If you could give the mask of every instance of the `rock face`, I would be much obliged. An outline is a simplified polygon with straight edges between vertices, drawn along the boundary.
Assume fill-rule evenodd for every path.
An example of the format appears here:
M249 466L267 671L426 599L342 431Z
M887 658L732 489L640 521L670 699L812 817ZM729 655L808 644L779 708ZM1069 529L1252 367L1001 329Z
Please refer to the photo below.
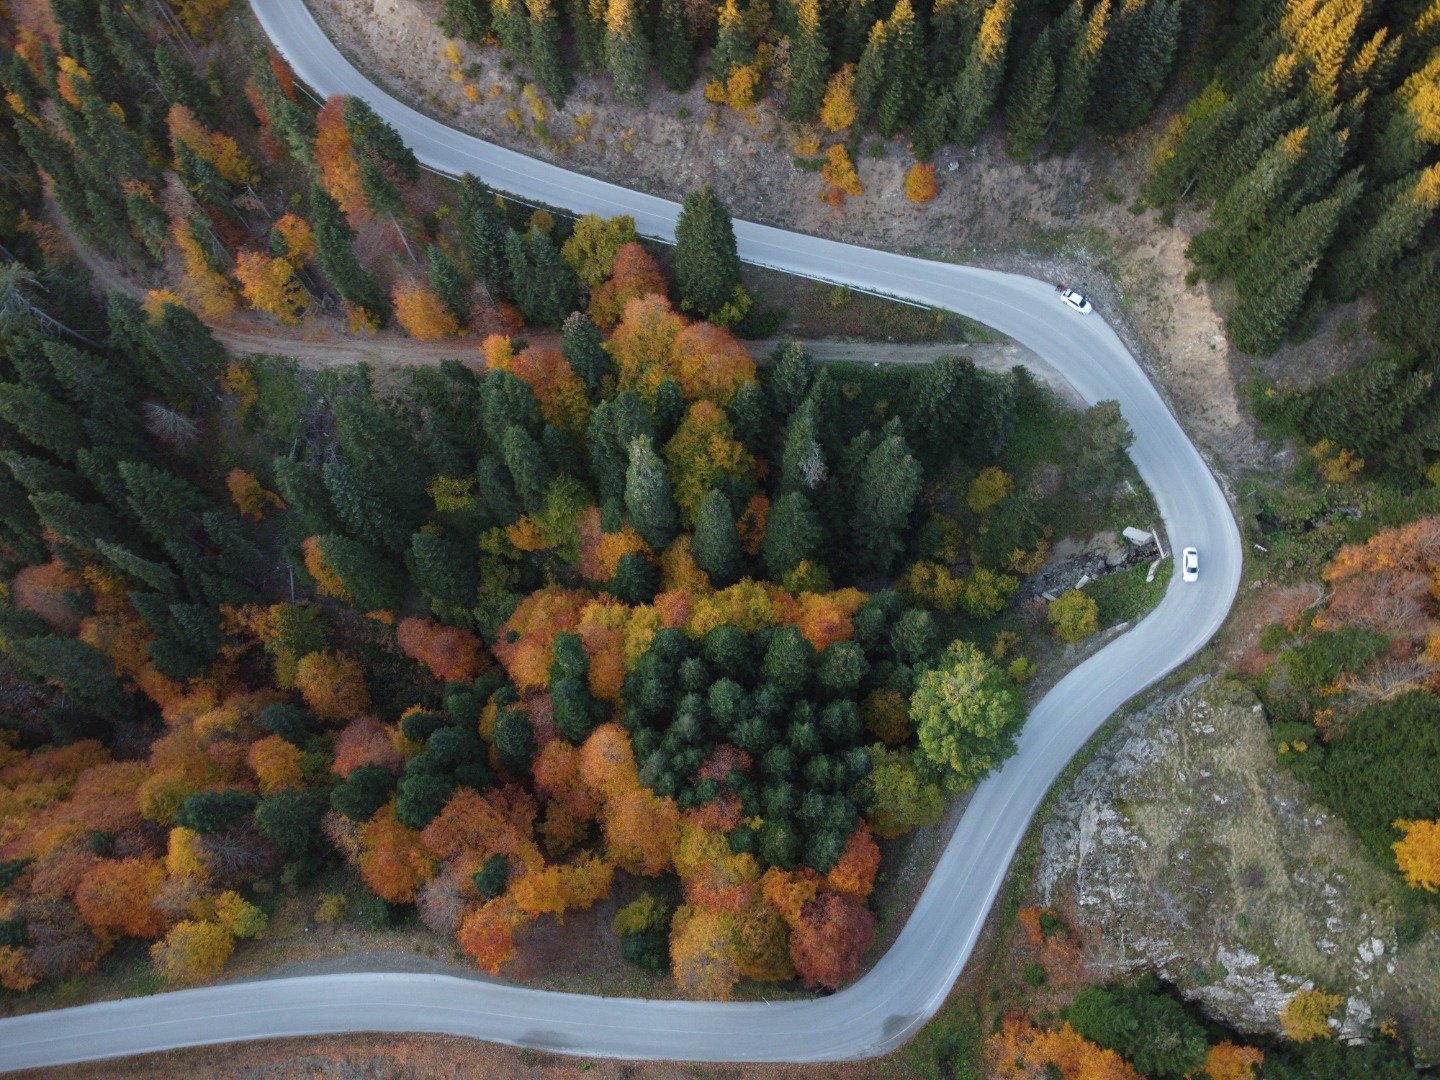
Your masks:
M1280 1012L1298 990L1314 986L1346 998L1331 1025L1339 1039L1362 1040L1382 1021L1392 1020L1431 1058L1440 1057L1440 918L1406 895L1402 882L1368 858L1344 823L1317 808L1300 782L1277 766L1261 704L1248 691L1234 683L1200 680L1131 717L1061 796L1045 829L1036 886L1041 902L1072 912L1076 923L1095 943L1086 959L1104 977L1150 969L1228 1026L1249 1034L1278 1034Z

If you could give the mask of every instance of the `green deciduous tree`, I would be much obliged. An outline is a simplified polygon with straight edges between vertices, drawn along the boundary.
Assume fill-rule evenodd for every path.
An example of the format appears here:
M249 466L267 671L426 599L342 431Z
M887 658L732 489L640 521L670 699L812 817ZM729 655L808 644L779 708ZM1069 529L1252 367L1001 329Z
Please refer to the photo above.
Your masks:
M921 672L909 708L918 734L921 751L929 761L944 769L951 786L962 789L973 785L1015 752L1015 738L1026 717L1023 695L1010 677L985 655L968 642L951 643L934 667Z

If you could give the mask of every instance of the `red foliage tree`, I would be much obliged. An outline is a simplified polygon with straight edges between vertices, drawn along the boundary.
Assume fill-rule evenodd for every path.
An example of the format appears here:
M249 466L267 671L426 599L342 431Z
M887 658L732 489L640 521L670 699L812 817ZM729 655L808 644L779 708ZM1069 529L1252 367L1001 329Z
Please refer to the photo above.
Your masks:
M809 986L837 989L858 974L861 958L873 942L876 920L863 901L853 896L826 889L805 905L791 935L791 958L798 976Z
M332 771L345 779L356 769L364 765L376 765L396 773L403 766L404 758L395 743L393 730L372 716L362 716L350 722L336 738Z
M444 681L469 682L488 667L482 641L477 636L460 628L441 625L427 619L411 617L400 621L396 629L397 642L406 655L427 667L435 678Z
M513 900L502 897L471 909L463 918L457 935L460 946L484 970L495 976L515 953L514 930L523 920Z

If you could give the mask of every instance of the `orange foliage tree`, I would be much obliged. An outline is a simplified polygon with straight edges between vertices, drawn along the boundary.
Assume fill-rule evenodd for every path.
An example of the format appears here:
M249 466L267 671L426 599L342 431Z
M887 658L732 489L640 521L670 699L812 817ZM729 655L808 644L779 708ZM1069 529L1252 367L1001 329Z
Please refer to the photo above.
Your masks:
M459 790L420 835L420 842L425 851L439 859L453 859L468 853L481 858L501 853L525 867L539 868L544 862L532 836L537 807L533 796L515 784L479 792L468 788Z
M685 327L685 320L671 309L669 302L662 296L653 294L630 300L625 306L621 320L606 345L617 366L619 390L633 389L647 404L652 403L661 383L671 375L670 360L675 339Z
M666 297L667 284L658 264L642 245L637 242L623 245L617 253L610 278L592 291L588 312L592 320L600 327L608 329L618 324L630 300L652 295Z
M644 788L637 787L608 801L602 816L606 855L621 868L633 874L656 876L666 871L671 864L673 851L679 835L679 812L672 798L658 796Z
M905 195L909 200L918 204L925 204L935 199L938 193L934 163L915 162L907 171L904 182Z
M1209 1047L1202 1071L1209 1080L1253 1080L1257 1068L1263 1063L1264 1053L1256 1047L1242 1046L1226 1041Z
M826 877L826 887L864 899L872 892L880 860L880 852L868 826L862 823L848 838L841 857Z
M390 903L401 904L413 902L420 886L434 876L437 868L437 860L420 844L420 833L405 826L395 819L393 801L380 810L360 830L359 868L363 879L373 892Z
M459 944L465 953L473 958L480 967L494 976L515 954L514 929L524 921L513 900L503 897L471 908L462 919L457 936Z
M11 582L11 595L15 606L38 615L61 634L74 634L80 624L80 615L70 597L83 587L84 583L80 577L57 561L24 567Z
M316 117L315 159L321 173L321 182L330 195L334 197L355 226L370 217L361 172L350 137L344 126L343 116L345 100L343 95L332 95Z
M1027 1018L1011 1016L1004 1019L1001 1029L987 1040L986 1051L993 1068L992 1075L1002 1080L1031 1080L1053 1066L1065 1080L1141 1080L1140 1075L1117 1054L1084 1039L1067 1022L1059 1030L1047 1031L1036 1027Z
M243 153L233 138L220 132L210 132L201 125L190 109L181 103L172 105L167 118L172 143L177 149L182 143L190 151L210 164L223 179L238 186L257 183L259 172Z
M561 921L566 910L587 909L608 894L614 871L613 865L592 856L577 864L558 866L551 865L527 871L512 887L511 893L519 910L527 916L535 917L550 913Z
M333 722L347 721L368 711L370 704L370 694L364 678L364 669L358 662L339 652L325 650L308 654L300 659L296 672L296 685L310 709L321 719Z
M575 373L560 349L552 346L530 346L516 353L511 340L501 335L491 335L485 342L483 348L491 369L509 371L529 385L533 392L545 420L576 436L582 436L591 410L584 383Z
M686 398L690 400L702 399L722 406L728 404L741 385L755 378L755 364L744 345L727 330L702 320L686 326L674 339L672 354L673 375L679 383Z
M743 478L754 472L754 458L735 437L730 421L723 409L707 400L693 402L665 449L664 455L672 480L674 498L686 527L693 528L700 506L711 488L724 476Z
M342 579L324 559L320 536L311 536L302 541L302 550L306 569L314 580L321 595L349 601L349 596Z
M147 857L99 861L80 881L74 896L75 904L87 926L96 931L109 931L138 938L155 938L166 932L167 919L151 904L165 877L165 868L161 859Z
M493 651L512 679L521 690L543 689L548 686L555 634L575 628L586 599L582 593L556 588L548 588L530 594L520 604L498 633Z
M227 475L226 482L232 501L241 515L257 521L261 520L267 509L284 510L285 504L276 494L265 489L254 475L236 467Z
M459 323L434 290L416 280L405 280L395 285L392 295L396 319L411 337L420 341L435 341L458 335L460 330Z
M316 245L313 230L306 220L293 212L287 212L273 226L274 233L280 237L286 247L285 258L298 268L302 264L316 255Z
M487 667L483 644L474 634L459 628L441 625L427 619L411 617L400 621L396 628L397 643L406 655L427 667L435 678L444 681L470 682Z
M201 982L217 975L234 950L234 938L226 928L215 922L186 920L176 924L164 939L151 947L152 961L169 983L179 985Z

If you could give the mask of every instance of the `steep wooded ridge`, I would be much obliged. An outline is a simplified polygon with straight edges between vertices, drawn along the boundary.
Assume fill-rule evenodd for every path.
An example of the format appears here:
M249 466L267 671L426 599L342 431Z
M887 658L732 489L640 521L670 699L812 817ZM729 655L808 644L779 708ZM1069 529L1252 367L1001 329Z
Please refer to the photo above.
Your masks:
M27 670L63 688L87 716L144 726L160 719L157 765L111 759L93 739L39 752L11 766L25 799L49 802L7 867L6 889L56 890L74 938L94 949L118 938L164 935L155 962L179 981L213 973L235 941L263 930L263 915L242 894L267 859L298 868L321 856L325 839L353 859L377 896L396 904L418 899L483 965L500 966L522 919L587 905L619 870L644 876L674 867L684 903L671 911L662 895L626 912L643 958L664 922L677 977L697 993L723 994L733 977L782 978L795 971L813 985L839 986L869 935L863 901L874 866L866 830L923 812L927 787L973 783L1006 754L1014 737L1017 693L992 649L963 640L938 653L935 615L883 588L871 595L834 587L851 574L886 575L905 557L943 559L945 530L926 540L913 503L930 456L1000 462L1033 385L1021 375L987 379L958 362L935 366L889 418L846 412L851 397L797 354L783 356L760 382L729 335L675 314L623 225L607 256L560 258L543 219L516 219L476 180L465 185L459 213L424 206L417 165L473 175L556 208L629 218L631 231L676 239L680 291L718 322L745 318L756 301L734 290L736 256L961 312L1014 336L1056 366L1097 409L1076 443L1091 447L1084 483L1112 487L1114 458L1133 428L1132 453L1173 539L1205 552L1199 586L1172 584L1159 608L1058 683L1012 743L1018 753L978 786L954 836L895 945L849 988L817 1000L772 1005L604 999L432 976L359 974L214 987L4 1020L0 1065L57 1063L178 1045L343 1030L448 1031L578 1054L696 1060L824 1061L883 1054L935 1012L968 956L1008 863L1053 777L1114 708L1202 647L1229 610L1240 576L1240 538L1221 489L1126 349L1099 317L1081 318L1060 306L1051 285L737 224L705 194L675 207L464 138L377 92L292 3L256 3L257 13L299 76L331 99L309 139L285 66L265 63L250 104L264 114L268 153L314 163L309 218L274 221L268 256L232 255L247 300L282 320L337 293L358 327L395 315L415 336L454 333L461 321L488 316L438 234L458 218L469 271L532 323L565 323L562 349L527 348L494 334L485 344L491 374L453 368L417 376L398 406L379 400L364 373L338 375L328 417L301 409L283 371L226 365L177 296L111 300L105 354L18 334L8 355L52 424L6 415L37 461L8 524L33 565L7 629ZM235 304L227 271L234 248L249 246L265 199L246 200L240 147L171 109L165 120L182 176L159 170L192 306ZM1030 559L1041 520L1024 509L1028 494L984 469L966 493L972 564L959 595L975 637ZM80 143L58 139L48 120L107 135L122 148L142 145L97 89L100 78L32 39L30 74L49 73L54 96L20 101L26 139L54 138L48 162L61 173ZM164 447L187 446L186 409L250 412L253 434L270 455L262 477L240 469L225 478L237 514L213 502L214 471ZM263 537L242 521L277 515L289 532L297 577L334 603L267 603ZM36 961L85 964L56 951L50 923L27 919L8 930L7 978L26 980ZM594 322L570 314L595 261L590 313L610 317L598 298L631 291L604 342ZM144 216L143 151L113 209ZM66 210L123 244L121 218L73 202ZM77 354L105 357L103 386L79 377ZM570 238L602 247L611 225L591 219ZM70 24L67 52L105 49ZM82 594L78 639L63 597ZM894 749L863 747L861 720ZM289 426L272 427L271 405L288 402ZM424 275L410 249L433 236Z

